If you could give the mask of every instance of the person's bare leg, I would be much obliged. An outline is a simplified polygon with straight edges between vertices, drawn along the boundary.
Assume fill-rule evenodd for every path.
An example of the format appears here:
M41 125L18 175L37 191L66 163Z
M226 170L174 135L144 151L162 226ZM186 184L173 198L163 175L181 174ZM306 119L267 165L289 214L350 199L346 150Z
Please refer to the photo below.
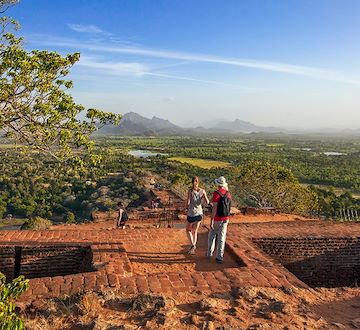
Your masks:
M194 244L194 240L192 232L192 223L187 222L186 226L186 230L187 236L192 247Z
M193 224L192 228L193 244L196 247L198 236L198 231L201 221L197 221L197 222Z

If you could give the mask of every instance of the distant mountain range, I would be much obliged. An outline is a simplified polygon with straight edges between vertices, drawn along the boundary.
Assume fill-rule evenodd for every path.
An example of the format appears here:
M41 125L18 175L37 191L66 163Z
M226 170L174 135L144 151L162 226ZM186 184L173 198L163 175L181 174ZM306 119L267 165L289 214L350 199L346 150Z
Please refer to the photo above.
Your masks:
M163 136L186 135L232 135L256 133L286 134L286 133L309 134L323 134L360 136L360 129L335 130L330 128L329 129L309 130L288 130L283 128L258 126L249 122L238 119L231 121L219 120L206 123L205 127L201 126L194 128L183 128L172 123L168 120L159 118L154 116L150 119L142 116L134 112L124 114L119 125L110 125L102 127L96 134L99 135L114 135L137 136Z
M124 115L119 125L109 125L102 128L96 133L100 135L128 135L157 136L182 135L225 134L244 134L262 132L272 133L279 132L285 133L288 132L284 129L272 127L265 127L257 126L251 123L237 119L233 121L224 121L214 122L212 127L208 127L206 128L201 126L194 128L183 128L172 123L168 120L159 118L154 116L150 119L142 116L134 112L129 112Z

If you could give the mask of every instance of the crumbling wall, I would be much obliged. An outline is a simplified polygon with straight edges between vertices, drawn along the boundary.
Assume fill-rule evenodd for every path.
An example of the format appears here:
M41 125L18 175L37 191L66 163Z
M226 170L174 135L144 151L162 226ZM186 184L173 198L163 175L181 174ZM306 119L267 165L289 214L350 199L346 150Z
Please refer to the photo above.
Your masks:
M53 246L30 246L0 247L0 271L4 273L9 280L19 275L23 275L27 278L34 278L52 276L60 276L92 271L92 253L90 247L78 246L67 246L55 245Z
M13 279L14 272L15 258L15 246L11 247L1 246L0 249L0 272L1 272L9 279Z
M327 287L356 286L360 285L360 237L265 237L252 239L253 242L266 253L278 261L301 280L309 285L313 287Z

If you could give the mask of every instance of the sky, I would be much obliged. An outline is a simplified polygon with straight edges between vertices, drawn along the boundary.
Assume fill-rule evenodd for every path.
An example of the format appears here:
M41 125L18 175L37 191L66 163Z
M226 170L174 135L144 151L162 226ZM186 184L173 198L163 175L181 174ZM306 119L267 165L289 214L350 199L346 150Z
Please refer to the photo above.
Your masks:
M6 13L21 23L20 35L24 36L26 50L41 49L53 50L64 54L81 52L81 59L71 70L70 78L75 82L71 93L76 101L87 107L120 113L133 111L150 118L154 116L165 118L179 125L193 127L218 119L233 120L238 118L258 125L308 129L319 128L360 128L360 1L356 0L221 0L71 0L20 0L19 4L9 9Z

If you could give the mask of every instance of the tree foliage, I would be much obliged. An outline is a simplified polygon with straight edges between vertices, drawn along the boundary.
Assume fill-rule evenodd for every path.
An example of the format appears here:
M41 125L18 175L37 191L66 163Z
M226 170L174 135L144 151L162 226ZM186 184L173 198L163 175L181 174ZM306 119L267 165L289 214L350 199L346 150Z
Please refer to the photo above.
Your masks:
M22 294L29 288L29 280L27 280L22 276L20 276L9 283L6 282L6 278L4 274L0 273L0 330L20 330L24 329L24 323L22 319L18 317L15 311L15 305L14 300L18 298Z
M355 198L348 192L343 193L338 196L333 189L325 190L315 186L308 187L317 194L318 198L318 210L320 215L330 218L338 218L340 210L350 209L360 214L360 199Z
M274 207L284 212L304 214L310 212L316 207L317 201L316 194L309 189L301 185L292 173L288 170L278 165L267 162L253 161L241 167L237 176L236 181L238 189L235 193L247 205L252 205L258 207Z
M99 166L88 169L81 169L69 167L64 168L63 164L48 155L39 156L39 152L19 152L18 148L12 148L11 144L2 144L0 139L0 199L0 219L7 214L11 214L17 217L28 218L39 216L43 218L54 219L64 218L66 214L70 212L74 213L76 222L88 218L94 209L106 211L115 207L118 199L122 200L126 205L131 202L136 195L142 198L144 194L141 181L142 176L141 171L148 162L140 159L134 161L133 157L116 152L112 153L100 148L95 151L104 159Z
M37 216L26 220L21 227L22 230L45 230L49 228L52 224L51 220L45 219Z
M10 6L17 3L19 1L17 0L0 0L0 13L4 13Z
M112 113L108 113L95 109L86 109L81 105L76 103L67 91L73 86L72 81L66 79L70 69L80 58L80 53L70 54L64 57L56 52L41 50L26 51L23 47L23 39L10 32L11 27L18 27L15 22L6 17L2 17L0 30L1 34L0 39L0 130L4 131L7 136L23 144L49 153L58 160L65 161L71 161L79 165L83 165L86 159L94 164L99 163L100 157L93 152L94 144L90 136L99 126L111 123L118 123L121 117ZM12 2L10 1L0 1L0 9ZM86 153L79 153L78 149L84 149ZM79 119L79 115L84 115L84 119Z
M66 222L68 224L72 224L76 223L76 221L75 214L72 212L67 212L67 213L64 218L64 222Z

